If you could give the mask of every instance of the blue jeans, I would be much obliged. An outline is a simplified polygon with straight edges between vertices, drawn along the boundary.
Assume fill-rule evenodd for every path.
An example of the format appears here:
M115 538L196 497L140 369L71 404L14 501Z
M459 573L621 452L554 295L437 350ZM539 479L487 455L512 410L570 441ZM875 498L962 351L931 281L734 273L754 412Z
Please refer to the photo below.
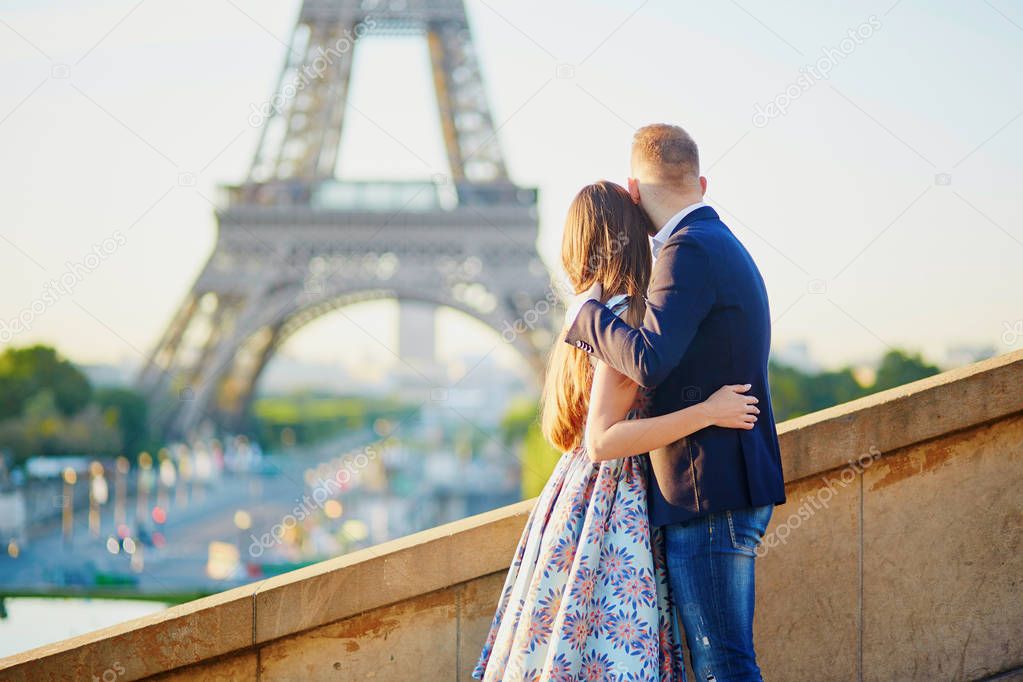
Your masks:
M755 596L755 556L773 512L773 503L758 507L718 512L663 527L668 571L672 595L679 612L691 658L695 679L699 682L742 682L762 680L753 645L753 623Z

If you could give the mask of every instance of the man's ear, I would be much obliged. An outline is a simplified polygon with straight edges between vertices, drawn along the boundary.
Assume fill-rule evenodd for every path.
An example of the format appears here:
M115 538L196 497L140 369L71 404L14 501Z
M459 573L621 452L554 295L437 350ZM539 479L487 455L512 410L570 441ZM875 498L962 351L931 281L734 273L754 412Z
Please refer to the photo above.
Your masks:
M708 183L707 177L700 175L699 181L701 188L701 196L706 194Z
M639 205L641 200L639 188L639 183L637 179L630 177L628 180L628 190L634 204Z

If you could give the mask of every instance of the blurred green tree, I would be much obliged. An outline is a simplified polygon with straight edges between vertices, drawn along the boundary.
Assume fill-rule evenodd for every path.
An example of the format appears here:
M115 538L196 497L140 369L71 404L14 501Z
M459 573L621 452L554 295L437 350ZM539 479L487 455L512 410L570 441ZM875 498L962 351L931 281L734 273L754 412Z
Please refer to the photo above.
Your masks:
M30 398L43 390L51 391L55 406L63 416L71 416L85 407L92 397L92 388L86 376L70 362L60 357L54 348L40 345L23 348L7 348L0 357L0 419L21 416Z
M867 389L858 383L850 367L813 374L807 373L795 368L772 361L769 365L769 379L773 406L776 421L782 421L809 413L858 398L868 393Z
M547 442L543 436L538 420L538 402L529 400L520 400L512 403L501 421L501 438L507 448L514 451L517 446L520 452L521 470L521 488L523 500L538 495L547 481L561 454Z
M124 454L132 459L142 451L151 448L156 444L150 442L148 423L148 410L146 401L142 396L133 390L117 387L104 387L96 390L94 400L102 412L105 419L119 430L121 437L121 448Z
M872 392L884 390L915 381L936 374L940 371L938 367L924 361L919 353L910 354L902 350L894 349L885 354L876 375L876 379L872 388Z

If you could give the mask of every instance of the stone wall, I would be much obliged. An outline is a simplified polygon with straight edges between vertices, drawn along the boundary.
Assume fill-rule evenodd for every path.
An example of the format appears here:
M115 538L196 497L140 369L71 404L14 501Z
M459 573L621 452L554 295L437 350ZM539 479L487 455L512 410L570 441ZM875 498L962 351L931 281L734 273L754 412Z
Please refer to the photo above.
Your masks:
M1017 352L784 423L780 428L789 501L776 509L759 562L756 637L766 680L978 680L1023 667L1023 355ZM90 634L0 660L0 680L102 679L113 670L116 679L407 680L469 680L531 502L526 501Z

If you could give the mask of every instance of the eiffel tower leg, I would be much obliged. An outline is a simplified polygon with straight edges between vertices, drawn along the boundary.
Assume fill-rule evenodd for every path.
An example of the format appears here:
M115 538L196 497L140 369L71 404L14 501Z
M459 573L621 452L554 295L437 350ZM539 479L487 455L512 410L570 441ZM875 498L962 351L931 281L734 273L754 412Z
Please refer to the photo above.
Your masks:
M238 430L243 427L246 414L254 395L257 380L276 349L280 330L279 326L273 329L266 327L249 339L236 355L230 369L225 374L214 396L216 402L214 410L221 424L230 429Z
M185 388L203 362L225 327L231 323L232 296L207 288L203 283L204 277L211 267L208 263L203 274L178 310L160 341L150 356L137 381L138 390L155 405L170 392L175 392ZM161 416L154 414L149 416L155 424ZM166 400L160 409L166 410Z
M507 173L490 113L475 51L463 6L460 19L429 23L427 30L427 39L431 57L433 76L445 144L454 181L460 183L465 181L480 182L507 181Z
M189 384L190 392L189 399L181 402L171 421L171 432L178 435L188 433L200 425L204 419L239 415L246 397L251 391L251 383L259 375L250 368L254 358L261 358L273 344L277 328L293 309L297 298L296 287L287 286L270 293L265 287L251 293L236 308L237 313L229 327L230 332L220 335L208 346L201 362L191 374Z
M355 25L343 20L300 24L293 35L289 56L282 70L273 104L263 130L250 172L250 181L264 181L271 178L292 178L319 179L332 177L336 163L353 60ZM294 58L294 51L300 48L296 36L301 28L309 36L302 47L301 58ZM286 101L286 114L280 115L277 105Z
M168 376L168 370L172 367L185 332L196 311L197 301L197 296L194 291L188 295L175 314L163 335L150 355L136 383L137 390L148 398L154 396L165 387Z
M185 405L194 398L194 385L208 363L214 351L222 342L223 336L233 325L239 302L237 298L208 291L200 295L192 295L183 307L187 314L182 314L180 323L155 352L139 382L140 388L146 395L150 406L149 420L152 427L163 432ZM169 362L166 366L157 362Z

